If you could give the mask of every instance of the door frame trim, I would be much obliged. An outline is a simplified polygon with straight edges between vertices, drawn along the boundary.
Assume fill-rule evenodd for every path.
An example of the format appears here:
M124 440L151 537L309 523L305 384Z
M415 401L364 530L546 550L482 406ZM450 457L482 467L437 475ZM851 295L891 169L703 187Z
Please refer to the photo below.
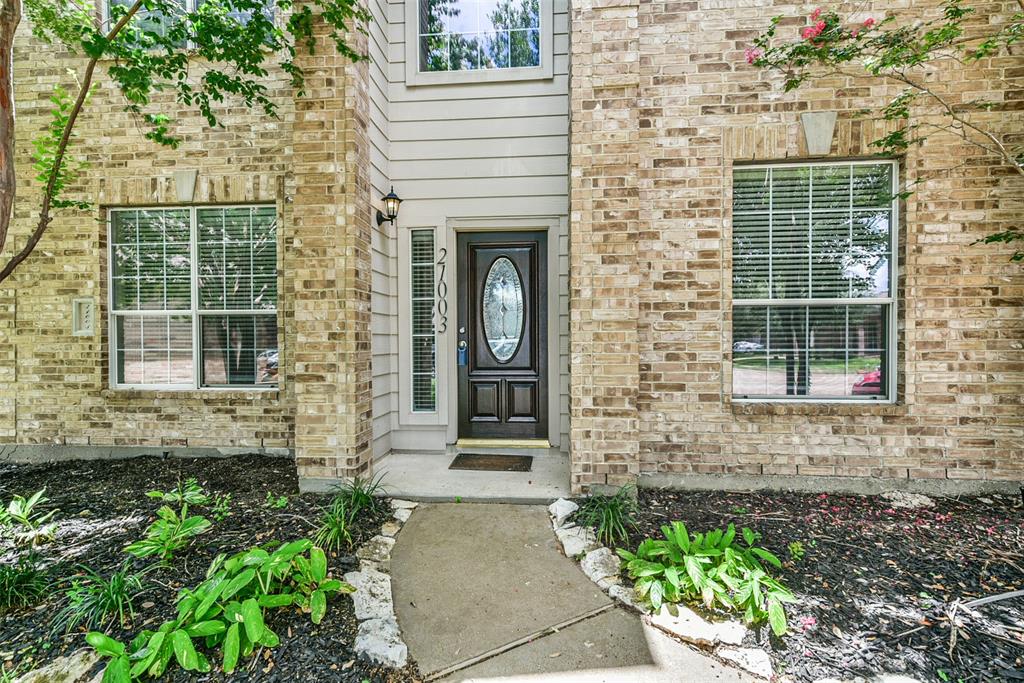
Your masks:
M548 439L552 447L560 447L561 433L560 387L561 373L559 354L561 331L559 327L559 294L558 241L563 219L557 216L534 216L530 217L515 217L447 218L447 243L454 248L448 253L452 258L450 293L458 292L459 279L463 274L459 272L458 259L454 252L458 233L469 232L494 233L528 231L542 231L548 233L547 258L548 280L546 284L548 297L547 314L548 320L546 341L548 360ZM458 440L458 364L453 360L447 364L446 383L454 389L448 392L448 407L447 444L455 444ZM449 325L446 335L448 350L457 348L457 323Z

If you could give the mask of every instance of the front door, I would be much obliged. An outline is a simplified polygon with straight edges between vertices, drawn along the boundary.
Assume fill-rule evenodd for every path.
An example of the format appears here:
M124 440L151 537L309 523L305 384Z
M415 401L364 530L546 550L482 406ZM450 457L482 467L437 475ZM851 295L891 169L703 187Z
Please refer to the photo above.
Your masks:
M547 338L547 261L545 232L513 232L509 233L458 233L458 300L459 438L543 439L548 437Z

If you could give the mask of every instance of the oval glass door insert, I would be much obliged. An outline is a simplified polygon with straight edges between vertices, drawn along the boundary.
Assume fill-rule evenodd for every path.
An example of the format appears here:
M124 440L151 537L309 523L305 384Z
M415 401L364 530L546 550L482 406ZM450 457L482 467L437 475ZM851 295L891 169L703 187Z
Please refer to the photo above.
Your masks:
M524 314L523 287L519 274L512 262L506 257L500 257L492 264L485 281L482 299L482 315L484 332L491 351L499 362L507 362L515 355L523 333Z

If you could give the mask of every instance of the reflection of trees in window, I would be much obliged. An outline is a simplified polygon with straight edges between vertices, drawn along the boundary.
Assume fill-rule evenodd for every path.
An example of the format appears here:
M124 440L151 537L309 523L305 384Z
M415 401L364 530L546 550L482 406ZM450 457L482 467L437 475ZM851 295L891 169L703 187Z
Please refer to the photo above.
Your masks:
M427 72L529 67L540 66L540 0L501 0L494 2L487 0L421 0L419 7L419 57L420 69Z

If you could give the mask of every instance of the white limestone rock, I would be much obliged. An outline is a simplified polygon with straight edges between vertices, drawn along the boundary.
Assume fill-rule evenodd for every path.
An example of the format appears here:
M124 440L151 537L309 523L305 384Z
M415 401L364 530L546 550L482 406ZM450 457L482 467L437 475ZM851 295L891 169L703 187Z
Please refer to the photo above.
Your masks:
M668 605L663 605L660 611L650 618L651 624L683 640L704 647L713 647L720 644L731 645L740 645L747 629L740 621L709 622L684 605L676 605L672 608L678 613L673 615Z
M759 677L770 680L773 672L770 656L763 650L756 648L744 648L720 647L715 654L719 657Z
M395 537L401 528L401 524L396 521L388 521L383 524L381 530L381 535L387 537Z
M620 583L621 560L613 551L605 547L601 547L586 554L581 563L581 567L585 574L601 588L607 590L610 586Z
M413 510L412 508L398 508L394 510L393 515L394 519L403 524L408 521L412 514Z
M358 655L373 662L395 668L400 668L406 665L408 658L408 648L402 640L398 625L394 616L383 618L372 619L360 622L355 642L355 650Z
M650 614L650 608L638 600L633 590L620 584L609 586L608 592L611 597L627 606L644 614Z
M58 657L47 665L27 673L16 679L14 683L75 683L86 680L86 676L99 659L99 655L92 648L82 648L67 656Z
M417 502L399 499L392 499L390 501L392 509L396 510L401 509L414 509L418 506Z
M368 541L356 551L356 556L360 559L376 563L381 566L387 568L389 567L391 552L396 542L395 538L381 535L376 535Z
M361 621L371 619L394 617L394 610L390 576L384 573L365 566L361 571L344 574L344 580L357 589L351 594L356 618Z
M564 498L560 498L553 503L548 507L549 513L552 519L554 528L559 528L563 526L568 518L580 508L577 504Z
M881 494L881 497L887 501L894 508L914 509L915 508L929 508L934 506L934 501L927 496L921 494L911 493L903 491L891 491Z
M574 558L598 547L596 537L592 529L585 527L572 526L559 528L555 530L556 535L562 544L564 553L567 557Z

